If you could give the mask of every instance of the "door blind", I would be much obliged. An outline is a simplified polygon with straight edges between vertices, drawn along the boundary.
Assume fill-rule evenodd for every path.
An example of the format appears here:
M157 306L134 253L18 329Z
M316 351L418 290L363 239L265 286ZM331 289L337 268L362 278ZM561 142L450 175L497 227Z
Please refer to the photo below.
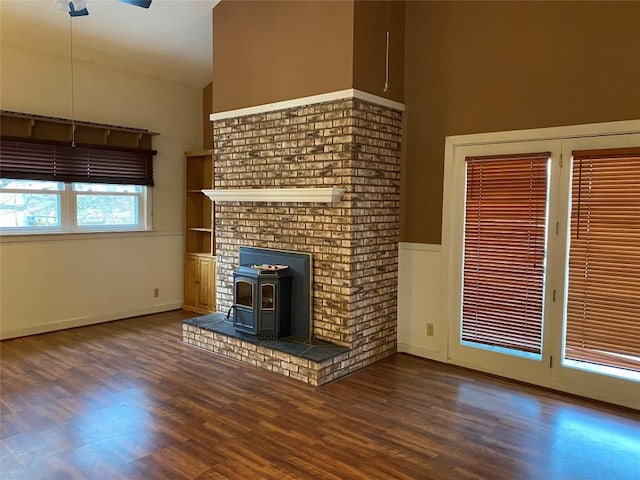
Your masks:
M571 225L565 355L568 359L640 371L640 148L573 151Z
M547 187L547 168L550 152L517 155L466 157L466 190L463 273L462 327L461 340L470 342L540 354L541 348L545 254Z

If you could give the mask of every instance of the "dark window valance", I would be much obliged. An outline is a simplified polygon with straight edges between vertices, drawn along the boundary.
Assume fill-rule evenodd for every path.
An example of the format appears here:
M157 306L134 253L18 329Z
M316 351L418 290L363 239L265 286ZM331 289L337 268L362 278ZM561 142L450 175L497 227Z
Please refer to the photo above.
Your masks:
M61 145L55 142L18 140L3 137L0 141L0 176L4 178L60 181L67 182L103 183L153 186L153 160L154 150L146 150L87 145L77 146Z

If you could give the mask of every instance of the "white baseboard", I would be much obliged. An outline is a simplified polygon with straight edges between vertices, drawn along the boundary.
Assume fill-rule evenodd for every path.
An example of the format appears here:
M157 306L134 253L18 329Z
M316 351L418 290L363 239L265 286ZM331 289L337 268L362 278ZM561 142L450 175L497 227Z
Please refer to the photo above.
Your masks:
M446 353L435 351L426 349L403 343L398 343L398 352L406 353L428 359L447 363Z
M50 323L46 323L0 332L0 338L1 340L43 333L106 322L144 315L163 312L182 308L182 301L174 302L137 309L114 313L70 319Z

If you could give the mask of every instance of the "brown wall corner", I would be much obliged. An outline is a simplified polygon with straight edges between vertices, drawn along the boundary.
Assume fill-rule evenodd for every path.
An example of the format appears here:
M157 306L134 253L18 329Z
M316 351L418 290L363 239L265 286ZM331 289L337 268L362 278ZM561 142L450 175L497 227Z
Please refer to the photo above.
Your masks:
M209 149L213 148L213 127L210 119L210 115L213 111L213 106L212 91L213 93L212 83L210 83L204 87L202 94L202 117L203 139L203 149Z
M213 18L213 54L214 64L213 85L214 111L219 112L347 89L353 86L353 42L354 0L344 1L235 1L225 0L216 6Z
M354 7L354 28L353 87L372 94L400 102L404 102L404 44L405 0L372 1L368 0L357 0ZM389 92L384 91L386 72L386 35L389 31Z

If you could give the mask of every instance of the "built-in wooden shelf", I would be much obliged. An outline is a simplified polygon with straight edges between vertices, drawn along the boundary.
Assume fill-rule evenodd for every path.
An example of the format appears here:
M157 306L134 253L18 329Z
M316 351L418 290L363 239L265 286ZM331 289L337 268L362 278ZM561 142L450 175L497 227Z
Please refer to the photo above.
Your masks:
M150 150L152 146L151 141L152 137L159 134L147 130L54 117L26 113L0 110L0 132L2 137L6 138L60 142L67 143L73 140L79 145L96 145L111 147Z
M213 185L213 150L208 150L185 152L185 224L185 254L184 309L200 313L209 313L215 311L215 283L216 269L214 227L214 214L212 202L202 193L203 189L210 189Z

